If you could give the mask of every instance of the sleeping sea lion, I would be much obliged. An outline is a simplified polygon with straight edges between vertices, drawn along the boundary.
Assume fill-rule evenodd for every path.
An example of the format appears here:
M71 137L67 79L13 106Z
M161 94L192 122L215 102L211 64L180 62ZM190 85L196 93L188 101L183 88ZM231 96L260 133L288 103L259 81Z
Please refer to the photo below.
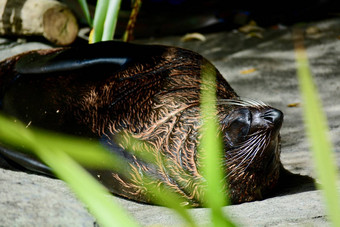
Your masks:
M241 99L213 65L199 54L180 48L156 45L141 45L109 41L77 47L31 51L6 59L0 63L0 109L2 113L12 116L32 126L100 141L109 151L126 159L131 171L125 175L107 170L88 170L114 194L133 200L146 203L153 203L151 196L142 185L144 173L152 176L156 183L170 188L187 200L191 206L203 206L196 183L204 180L200 170L200 160L197 152L200 130L202 123L200 108L201 72L203 68L216 74L217 116L224 145L224 157L222 161L226 171L228 195L232 203L241 203L265 198L274 188L283 169L280 159L280 137L279 133L283 120L283 113L261 102ZM2 146L0 155L7 166L19 165L26 169L51 175L49 168L32 156ZM124 133L152 145L155 164L146 163L127 150L124 144L116 135Z

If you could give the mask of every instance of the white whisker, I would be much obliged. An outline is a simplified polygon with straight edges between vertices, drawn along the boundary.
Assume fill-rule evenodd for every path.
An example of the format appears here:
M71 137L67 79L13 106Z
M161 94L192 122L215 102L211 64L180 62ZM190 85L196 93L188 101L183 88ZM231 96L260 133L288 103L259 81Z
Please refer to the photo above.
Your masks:
M249 166L253 163L254 159L259 155L261 156L263 152L267 147L269 143L270 133L269 133L265 131L259 131L249 136L249 138L243 142L238 146L228 152L226 163L229 166L236 165L232 167L232 171L229 172L227 176L229 176L235 172L245 172Z
M268 107L266 106L268 105L261 101L252 99L250 98L242 98L238 99L221 99L217 100L217 104L220 105L232 105L248 107L256 107L261 108Z

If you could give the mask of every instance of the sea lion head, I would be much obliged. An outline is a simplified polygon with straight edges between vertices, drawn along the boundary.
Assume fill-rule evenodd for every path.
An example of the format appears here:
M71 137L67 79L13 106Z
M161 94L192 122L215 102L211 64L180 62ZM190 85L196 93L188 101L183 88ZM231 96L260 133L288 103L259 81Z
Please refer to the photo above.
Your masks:
M283 120L283 113L279 110L273 108L267 105L262 102L250 100L220 100L219 104L230 107L227 114L223 116L221 123L221 127L225 149L224 153L226 173L229 184L229 189L230 199L232 203L237 203L262 199L268 192L272 190L278 181L281 166L280 157L280 137L279 133Z

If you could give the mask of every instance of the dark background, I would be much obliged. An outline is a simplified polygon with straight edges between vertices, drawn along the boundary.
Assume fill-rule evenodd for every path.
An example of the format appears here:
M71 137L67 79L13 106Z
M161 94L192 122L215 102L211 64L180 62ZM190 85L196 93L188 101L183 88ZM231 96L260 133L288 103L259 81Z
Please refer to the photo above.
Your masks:
M138 16L135 31L135 37L148 37L152 36L156 37L170 35L178 35L190 32L213 32L231 30L246 24L253 20L260 26L265 28L280 25L288 26L298 23L304 23L334 17L340 17L340 0L314 0L304 1L294 0L259 1L247 0L235 0L231 1L225 0L143 0L141 10ZM120 16L117 28L117 36L121 36L125 29L131 9L131 0L122 0ZM87 24L81 15L82 13L79 8L77 0L61 0L67 4L75 11L83 25ZM91 11L93 12L97 0L89 0L88 2L91 6Z

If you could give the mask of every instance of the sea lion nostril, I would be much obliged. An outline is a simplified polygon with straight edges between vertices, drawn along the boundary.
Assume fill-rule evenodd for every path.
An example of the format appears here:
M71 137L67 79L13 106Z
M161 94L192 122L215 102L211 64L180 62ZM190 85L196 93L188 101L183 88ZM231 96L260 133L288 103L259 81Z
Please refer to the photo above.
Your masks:
M270 122L271 123L275 124L279 124L282 123L283 119L283 113L279 110L275 109L271 109L267 111L263 114L262 118Z

